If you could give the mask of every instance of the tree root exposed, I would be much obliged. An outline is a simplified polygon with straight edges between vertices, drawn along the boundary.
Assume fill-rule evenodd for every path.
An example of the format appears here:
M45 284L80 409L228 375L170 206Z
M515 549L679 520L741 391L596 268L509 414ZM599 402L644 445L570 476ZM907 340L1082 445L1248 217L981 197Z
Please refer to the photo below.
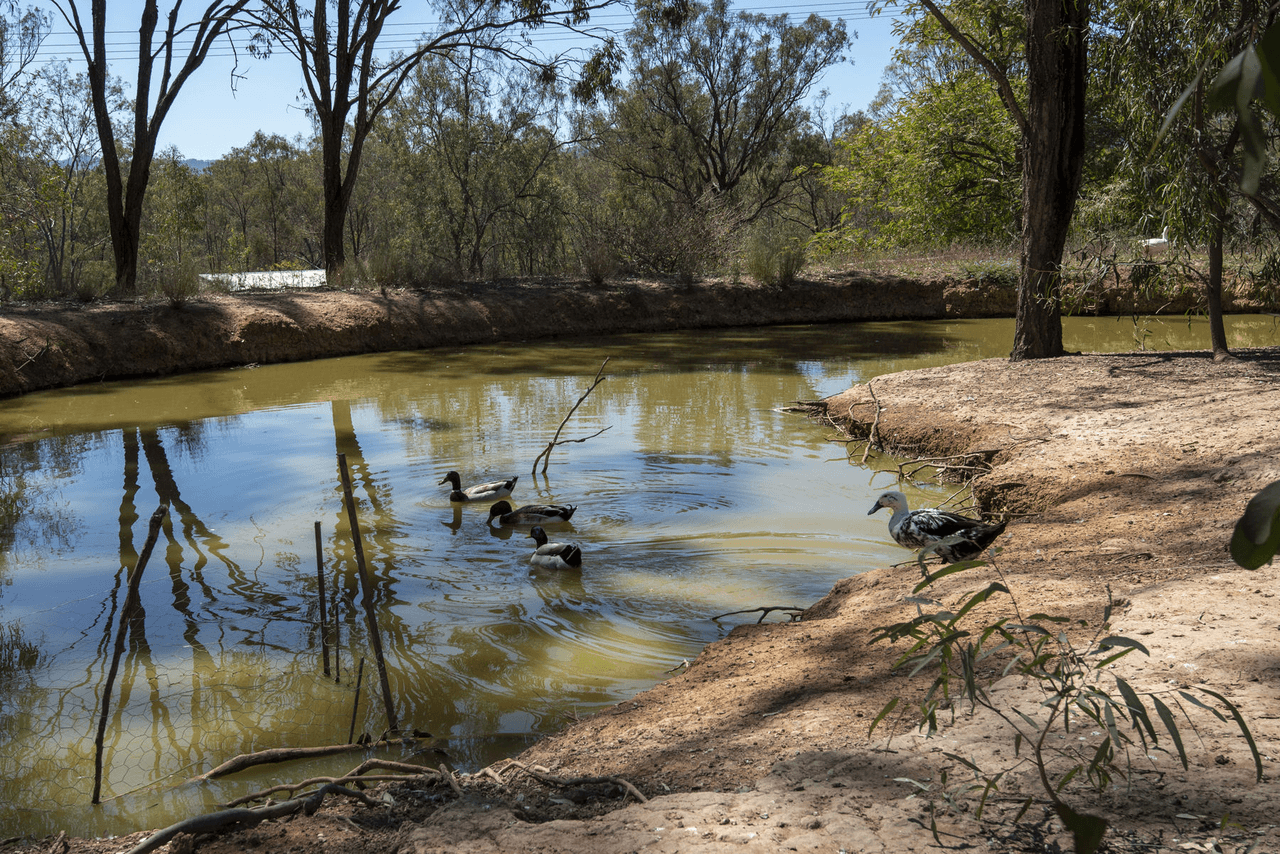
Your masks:
M246 828L255 826L265 820L293 815L300 812L306 815L315 814L328 794L340 794L356 799L369 806L379 806L379 802L362 793L339 785L328 784L308 796L271 804L257 808L233 808L187 819L156 832L131 849L127 854L146 854L164 845L180 834L213 833L232 828Z
M607 783L620 787L642 804L649 800L632 784L623 778L612 776L603 776L564 778L551 775L549 769L542 766L531 766L514 759L507 759L503 768L496 772L499 776L506 771L515 768L521 773L547 784L565 787Z
M142 841L126 854L148 854L182 834L210 834L250 828L265 820L301 814L313 815L330 794L344 795L370 807L384 807L389 803L372 798L357 789L368 783L418 780L431 785L446 784L459 799L470 789L496 786L499 791L509 792L511 780L524 775L543 784L560 787L607 784L616 786L642 804L649 801L630 781L614 776L602 776L566 778L555 776L545 767L527 765L515 759L507 759L472 774L452 773L443 763L438 770L419 765L371 758L340 777L316 777L293 783L277 785L230 801L223 810L186 819L156 832ZM334 747L272 750L238 757L193 780L205 780L268 761L325 756L339 751ZM279 802L270 802L269 797L280 792L292 793L315 784L321 786L314 792ZM260 807L245 807L246 802L268 800ZM387 774L367 774L374 770L395 772Z

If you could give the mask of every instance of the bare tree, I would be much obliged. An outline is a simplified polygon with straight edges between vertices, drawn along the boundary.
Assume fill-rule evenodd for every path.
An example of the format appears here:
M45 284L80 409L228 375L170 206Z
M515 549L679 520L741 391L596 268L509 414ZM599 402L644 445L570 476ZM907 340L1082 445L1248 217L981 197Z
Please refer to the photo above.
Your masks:
M167 26L157 33L161 15L156 0L144 0L141 8L131 138L117 140L109 98L109 54L106 40L107 0L90 0L90 17L87 27L76 0L52 0L56 8L75 34L86 63L105 176L110 236L115 260L117 289L131 294L136 286L142 213L160 129L184 84L204 62L212 45L242 25L239 17L251 0L214 0L195 19L180 21L181 0L175 0L167 15ZM121 160L121 142L128 154L127 164Z
M49 34L51 19L47 13L32 6L23 11L15 0L5 0L0 6L0 115L8 115L15 109L21 95L20 91L27 69L34 60L44 39Z
M434 35L426 35L413 50L392 54L381 45L390 19L402 8L399 0L315 0L310 4L292 0L263 0L256 19L283 49L299 61L320 134L324 213L323 240L325 267L331 277L339 273L345 261L344 226L369 133L386 107L394 100L416 66L429 56L440 56L462 50L486 50L536 68L549 82L570 59L564 55L547 57L534 53L519 36L548 24L585 35L595 35L586 29L591 13L620 4L623 0L565 0L556 3L525 0L463 0L447 7L447 17ZM576 91L586 94L595 83L608 84L617 65L616 48L612 40L601 37L598 48L581 64L585 74ZM256 49L269 53L272 44L260 37Z

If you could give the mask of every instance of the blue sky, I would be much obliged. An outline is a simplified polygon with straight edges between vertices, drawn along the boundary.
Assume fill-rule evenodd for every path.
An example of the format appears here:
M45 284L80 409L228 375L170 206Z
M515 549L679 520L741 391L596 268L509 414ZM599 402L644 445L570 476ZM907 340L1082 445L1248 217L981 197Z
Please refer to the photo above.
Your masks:
M303 82L295 61L285 53L264 62L241 50L238 74L243 75L234 93L231 88L231 76L234 63L229 50L219 48L184 87L161 132L160 147L176 146L186 158L212 160L246 144L257 130L290 138L310 131L298 97ZM888 15L870 19L861 0L808 1L801 6L776 4L778 0L741 0L733 8L772 15L787 13L798 23L812 12L831 18L844 18L848 29L859 33L848 52L851 61L829 70L818 86L830 91L827 106L830 112L865 109L876 93L896 42L891 33L892 20ZM107 43L120 48L113 73L125 75L136 52L137 2L112 2ZM66 58L74 69L82 68L82 59L65 22L55 13L54 28L41 53L41 59ZM629 21L629 15L621 11L595 17L597 23L622 31ZM411 43L414 24L406 24L405 36ZM414 16L412 11L405 12L406 22ZM547 44L543 49L554 49L554 40ZM170 4L162 3L162 15Z

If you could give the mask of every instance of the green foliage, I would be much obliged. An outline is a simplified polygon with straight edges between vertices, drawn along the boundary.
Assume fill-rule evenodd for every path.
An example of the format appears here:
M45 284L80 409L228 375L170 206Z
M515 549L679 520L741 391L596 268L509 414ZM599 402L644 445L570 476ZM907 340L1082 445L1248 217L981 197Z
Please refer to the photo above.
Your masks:
M935 674L919 713L920 727L931 735L939 729L939 714L962 702L994 712L1012 730L1015 764L1030 763L1046 798L1073 833L1079 854L1096 851L1106 827L1104 819L1076 812L1065 800L1070 783L1084 784L1099 793L1130 777L1131 765L1125 758L1131 750L1173 752L1184 769L1190 765L1174 711L1186 717L1192 708L1209 712L1222 722L1232 719L1250 746L1258 779L1262 777L1261 757L1249 729L1236 707L1219 693L1204 687L1140 693L1110 666L1135 651L1148 656L1148 650L1135 639L1109 634L1114 601L1109 600L1102 623L1091 630L1085 620L1040 613L1024 616L993 558L993 562L971 561L953 564L924 578L912 592L921 612L914 619L877 628L873 641L905 642L909 645L896 664L914 676L927 670ZM1000 579L964 594L958 608L927 611L922 607L940 604L920 596L939 579L991 565ZM979 792L978 815L990 794L996 792L1012 767L984 768L959 755L947 754L970 771L974 780L962 786L964 792ZM996 676L1021 675L1035 688L1034 705L1023 708L1002 702L987 690ZM977 607L1008 597L1010 615L976 620L972 615ZM872 733L898 704L895 698L872 721ZM1200 692L1227 710L1227 715L1195 695Z
M800 241L779 236L776 232L771 229L763 233L757 233L748 243L745 250L745 270L759 283L784 287L791 286L806 263L805 248Z
M382 138L384 171L399 178L377 202L385 210L389 198L402 214L393 224L394 229L411 234L413 255L453 270L452 276L490 277L510 268L530 275L556 265L564 244L561 185L555 178L562 144L548 128L559 122L557 97L527 76L472 54L435 58L421 65L390 112Z
M115 286L115 271L114 264L105 260L90 260L83 263L76 278L73 293L74 297L81 302L93 302L110 292Z
M192 259L167 259L166 261L149 264L141 274L139 280L146 291L152 291L162 296L172 308L179 309L187 305L199 295L202 287L198 269Z
M1219 113L1233 113L1243 147L1243 163L1239 177L1239 189L1246 195L1253 196L1259 194L1261 181L1267 166L1269 134L1259 114L1253 107L1255 100L1263 104L1273 117L1280 117L1280 24L1271 23L1257 42L1249 44L1225 62L1212 81L1207 101L1210 110ZM1170 109L1160 130L1160 137L1167 133L1184 104L1201 90L1203 76L1210 61L1207 61Z
M962 264L961 269L964 276L972 279L979 284L991 284L1010 290L1016 290L1019 279L1019 270L1015 261L1009 260L986 259Z
M1230 543L1230 551L1233 561L1244 568L1252 570L1270 562L1280 548L1280 480L1265 487L1249 501L1243 514L1235 525Z
M847 197L839 230L849 232L844 239L867 246L933 247L958 242L1009 242L1017 233L1021 186L1017 159L1018 133L991 84L980 72L971 71L956 79L922 89L897 102L891 115L862 126L845 140L843 164L830 166L823 172L830 186Z
M578 256L584 274L592 284L601 285L617 273L619 265L617 254L613 247L603 242L590 242L578 248Z
M636 24L628 33L631 84L613 95L603 107L584 116L582 135L589 152L609 169L605 194L615 221L604 229L623 235L622 263L687 280L728 263L735 253L723 236L726 217L750 224L783 207L795 218L811 219L823 205L822 190L802 168L828 157L802 102L823 72L841 60L849 38L842 21L832 22L814 15L800 24L791 24L787 15L770 16L730 11L727 0L689 4L689 16L682 26L675 26L655 1L638 5ZM700 241L706 247L699 258L692 251ZM696 223L706 215L719 222Z

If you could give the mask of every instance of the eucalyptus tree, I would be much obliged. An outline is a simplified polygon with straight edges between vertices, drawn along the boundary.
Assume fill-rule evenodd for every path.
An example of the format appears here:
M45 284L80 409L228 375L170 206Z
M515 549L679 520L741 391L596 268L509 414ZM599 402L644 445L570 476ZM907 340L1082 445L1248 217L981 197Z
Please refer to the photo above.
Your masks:
M1276 17L1276 6L1251 0L1184 0L1171 4L1121 3L1105 8L1100 20L1099 64L1106 72L1107 93L1113 102L1124 105L1122 132L1127 142L1121 172L1143 203L1134 213L1139 221L1149 222L1153 233L1168 225L1179 243L1208 245L1209 265L1205 291L1210 323L1210 343L1216 358L1229 356L1222 305L1225 246L1234 234L1240 232L1246 209L1273 235L1280 230L1280 183L1273 163L1269 170L1258 160L1251 171L1247 151L1265 149L1280 133L1276 115L1265 111L1236 111L1234 99L1215 107L1208 80L1259 38ZM1182 99L1184 107L1166 121L1172 107Z
M155 276L155 288L173 298L184 300L195 292L197 268L203 263L203 243L202 239L205 186L177 148L171 146L155 155L153 166L152 185L141 227L140 256L146 260L139 277Z
M409 50L395 53L388 45L402 36L388 29L402 6L399 0L262 0L256 18L273 40L259 39L258 50L268 53L276 43L299 62L320 138L323 191L323 239L325 268L333 276L345 262L345 220L370 132L416 68L424 59L473 49L503 56L536 70L545 81L553 80L575 59L582 73L575 90L586 96L601 85L609 86L616 63L616 45L608 38L599 39L584 58L579 52L549 56L535 52L528 37L530 31L547 26L584 35L595 33L588 26L592 13L621 4L622 0L467 0L437 5L441 23ZM411 6L411 15L424 7Z
M319 184L314 155L301 142L258 131L244 146L236 147L209 166L207 173L209 214L207 238L212 270L227 271L313 266L319 259L319 233L318 214Z
M243 25L240 17L251 0L213 0L194 17L183 17L181 0L176 0L167 12L165 28L159 29L160 11L156 0L144 0L140 3L131 131L118 134L112 107L110 61L114 47L107 44L107 0L90 0L88 22L82 16L78 0L50 0L71 29L85 60L106 185L106 200L117 285L123 292L132 292L136 287L142 216L160 129L184 85L206 60L211 47Z
M23 9L16 0L4 0L0 5L0 117L11 117L19 108L27 85L31 80L29 70L50 30L51 16L43 10L33 6Z
M86 263L101 261L106 233L93 214L101 205L101 183L97 170L99 158L93 110L86 73L72 74L65 61L45 64L35 76L35 84L25 95L22 114L30 145L19 159L22 165L10 173L9 202L25 197L32 207L26 220L37 233L44 255L44 276L51 294L62 296L76 289ZM107 89L109 107L114 115L121 115L128 105L118 82Z
M538 245L546 256L546 232L559 217L552 171L562 147L570 143L556 137L561 96L520 67L474 51L459 51L430 58L419 65L389 113L385 133L396 153L393 169L406 178L401 199L422 247L455 275L481 276L493 272L494 262L504 258L532 273L529 250ZM543 212L541 229L533 229L527 214L531 208Z
M825 178L846 196L845 212L832 242L891 245L924 246L965 242L1016 242L1020 226L1020 135L987 74L951 42L928 17L904 29L872 116L843 139L845 158L825 171ZM1004 64L1013 64L1021 53L1021 41L1010 37ZM995 31L998 25L989 22L987 31Z
M908 14L928 14L989 75L1004 106L1019 130L1022 183L1020 272L1012 360L1062 355L1061 290L1061 261L1081 181L1085 150L1085 105L1090 6L1088 0L1024 0L1021 13L1025 50L1018 65L1001 64L1001 51L992 49L991 33L969 23L992 19L988 11L1009 9L1006 0L952 0L948 3L910 0L903 5ZM876 6L896 4L893 0Z
M596 151L625 173L674 193L693 206L706 194L733 199L744 208L748 221L780 201L795 178L794 167L800 165L790 149L811 118L802 103L824 71L845 59L849 38L844 23L811 15L802 24L790 25L788 15L770 16L730 11L728 0L692 4L688 19L677 26L667 21L654 0L638 2L635 23L626 36L631 58L631 84L612 101Z

